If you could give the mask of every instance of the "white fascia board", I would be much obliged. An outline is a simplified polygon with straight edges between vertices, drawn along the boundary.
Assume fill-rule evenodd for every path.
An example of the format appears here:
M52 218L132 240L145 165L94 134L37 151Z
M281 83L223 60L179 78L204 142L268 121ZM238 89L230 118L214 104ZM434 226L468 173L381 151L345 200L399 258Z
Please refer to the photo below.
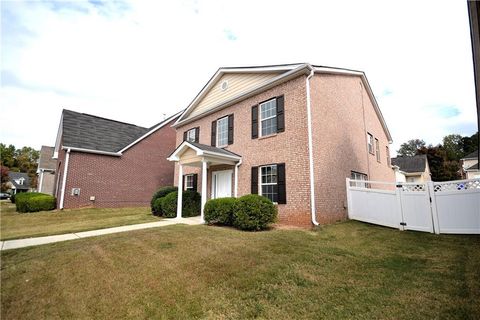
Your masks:
M183 141L181 145L167 158L167 160L172 161L179 161L179 154L183 152L185 149L189 148L193 149L196 153L197 156L199 156L203 154L203 151L200 149L191 144L187 141Z
M52 157L53 159L57 159L58 157L59 150L61 149L61 140L63 133L63 110L61 116L61 117L57 133L54 149L54 153Z
M227 155L222 153L218 153L209 151L203 151L203 154L206 156L211 156L224 159L225 158L238 161L241 160L241 157L233 155Z
M65 146L62 146L63 151L64 150L68 150L69 149L72 151L88 153L104 155L112 156L116 156L118 157L122 156L122 153L118 152L112 152L96 150L81 148Z
M214 107L204 112L199 114L194 117L183 120L181 120L181 117L171 126L178 127L215 112L232 105L271 88L275 86L299 76L302 74L308 74L310 70L307 64L303 64L299 66L299 67L282 74L270 80L255 87L249 91L240 94L218 104ZM186 112L194 105L190 105L185 112ZM187 113L185 113L182 116L183 116Z
M184 111L181 111L177 113L166 119L162 123L146 133L142 136L122 149L118 152L121 153L122 153L127 150L131 147L139 142L152 134L158 130L163 127L170 122L170 121L183 112Z

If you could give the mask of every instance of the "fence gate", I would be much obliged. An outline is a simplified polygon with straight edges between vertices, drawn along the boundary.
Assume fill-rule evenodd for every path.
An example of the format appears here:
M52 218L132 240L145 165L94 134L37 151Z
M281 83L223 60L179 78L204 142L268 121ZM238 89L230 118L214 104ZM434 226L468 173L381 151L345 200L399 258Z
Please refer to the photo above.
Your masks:
M480 179L463 180L444 182L410 183L393 183L374 181L363 181L347 179L347 190L348 212L349 218L357 220L405 230L411 230L435 233L480 234Z

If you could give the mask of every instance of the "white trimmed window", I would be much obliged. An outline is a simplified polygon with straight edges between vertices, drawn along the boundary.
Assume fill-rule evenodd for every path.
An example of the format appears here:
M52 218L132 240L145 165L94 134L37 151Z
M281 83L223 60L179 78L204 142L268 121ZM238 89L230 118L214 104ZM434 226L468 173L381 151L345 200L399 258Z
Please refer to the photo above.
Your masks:
M376 153L376 158L378 162L381 162L380 153L380 146L379 141L376 137L375 139Z
M387 147L386 145L386 150L387 162L387 166L390 166L391 164L389 149L388 145Z
M194 190L194 175L192 174L185 176L185 190Z
M365 174L353 171L351 171L351 179L354 180L366 181L368 180L368 176ZM354 182L356 183L351 186L366 188L367 187L367 183L363 182Z
M216 136L216 146L219 147L224 147L228 145L228 116L217 120Z
M368 151L369 153L374 154L374 138L372 134L368 133L367 132L367 137Z
M277 203L278 201L278 197L277 174L277 165L268 165L260 167L260 191L262 196L266 197L272 201L272 202Z
M261 136L266 136L277 132L277 111L276 100L275 98L260 104L260 118Z
M186 141L195 142L196 140L196 128L194 128L187 131Z

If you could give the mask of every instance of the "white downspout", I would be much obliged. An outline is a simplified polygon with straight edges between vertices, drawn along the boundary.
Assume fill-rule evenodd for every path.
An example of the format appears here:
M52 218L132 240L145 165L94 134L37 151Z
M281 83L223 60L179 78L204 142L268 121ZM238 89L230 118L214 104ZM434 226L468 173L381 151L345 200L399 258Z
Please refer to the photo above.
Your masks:
M306 100L307 116L308 138L309 163L310 192L311 217L312 224L317 227L319 224L316 219L315 191L314 176L313 151L312 126L311 108L310 85L310 78L312 78L314 74L314 68L311 66L308 67L312 70L306 80Z
M58 209L63 209L64 207L64 200L66 185L67 176L69 161L70 152L70 148L68 149L67 150L65 163L64 176L63 174L62 186L60 204L60 208Z
M240 159L238 163L235 166L235 178L234 193L234 197L237 198L238 196L238 168L242 163L242 159Z

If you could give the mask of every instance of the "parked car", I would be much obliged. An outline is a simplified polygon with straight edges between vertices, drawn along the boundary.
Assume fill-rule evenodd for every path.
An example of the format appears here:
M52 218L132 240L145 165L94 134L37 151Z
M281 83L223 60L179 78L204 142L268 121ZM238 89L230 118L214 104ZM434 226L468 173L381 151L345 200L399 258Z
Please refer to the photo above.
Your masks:
M6 199L10 199L10 194L8 193L0 193L0 200Z

